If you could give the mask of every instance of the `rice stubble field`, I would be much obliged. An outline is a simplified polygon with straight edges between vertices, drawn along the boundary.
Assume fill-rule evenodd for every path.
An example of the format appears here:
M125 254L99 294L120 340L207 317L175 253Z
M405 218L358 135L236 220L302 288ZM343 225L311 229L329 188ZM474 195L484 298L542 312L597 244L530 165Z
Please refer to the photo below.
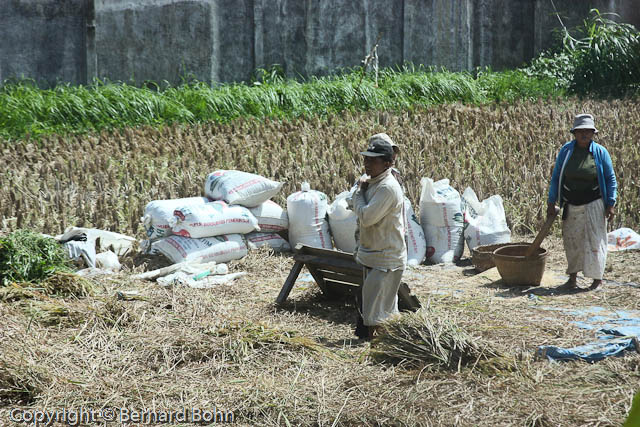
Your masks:
M326 301L312 282L300 282L282 308L273 303L293 263L290 256L258 251L230 264L231 270L250 273L232 284L208 290L168 288L132 279L131 275L161 261L135 255L124 259L126 270L118 275L93 279L92 293L55 297L35 288L28 296L0 301L0 395L2 418L8 408L125 407L140 409L217 408L234 412L235 422L248 425L619 425L630 408L631 400L640 383L640 357L635 353L594 363L552 363L534 357L538 345L574 346L593 340L593 333L577 328L565 311L577 307L601 306L610 309L639 310L640 252L610 253L602 291L568 294L552 292L564 279L564 256L557 225L543 245L550 251L546 282L535 292L506 288L488 274L474 275L467 254L459 266L425 265L406 271L405 280L421 300L430 318L446 320L502 357L453 368L428 363L423 366L378 362L370 345L353 336L354 309L349 301ZM4 169L0 189L3 231L24 228L54 234L71 225L96 227L144 237L139 221L145 204L151 200L201 195L206 174L216 169L239 169L287 182L276 200L279 204L305 180L331 198L348 188L360 173L359 153L369 135L385 130L403 149L399 162L411 200L417 210L420 177L447 178L461 192L470 184L481 199L500 193L515 240L530 240L542 221L548 180L556 151L570 136L568 130L574 113L594 112L602 143L610 150L620 185L618 215L610 229L626 226L638 230L640 183L634 175L640 168L637 138L640 128L640 111L634 102L565 101L479 107L443 106L402 113L347 113L321 120L283 122L242 120L226 125L132 129L86 137L50 138L39 143L26 141L3 146ZM139 291L140 299L122 300L116 296L127 289Z

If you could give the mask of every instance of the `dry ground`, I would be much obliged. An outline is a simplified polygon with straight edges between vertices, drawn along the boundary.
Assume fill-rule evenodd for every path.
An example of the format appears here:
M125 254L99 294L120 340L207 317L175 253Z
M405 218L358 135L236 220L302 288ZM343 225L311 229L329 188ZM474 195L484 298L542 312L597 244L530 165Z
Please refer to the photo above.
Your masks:
M559 238L549 237L543 245L551 251L542 287L526 290L503 287L493 270L476 275L467 256L458 266L423 266L407 271L405 280L424 305L456 322L462 329L512 357L510 366L468 367L453 371L432 366L419 370L375 363L369 355L370 345L353 337L354 307L348 302L324 300L313 283L299 281L285 305L278 309L273 303L293 263L289 255L271 255L258 251L230 265L232 270L250 273L234 283L207 290L160 287L154 283L131 280L130 271L97 280L101 288L97 297L60 299L45 297L0 304L0 424L10 425L10 408L83 408L125 407L139 410L196 408L232 411L235 422L246 425L547 425L551 426L620 425L640 384L640 355L633 353L591 364L581 362L555 363L533 357L538 345L575 346L594 340L594 332L580 329L570 322L577 319L561 309L598 306L608 309L640 310L640 251L610 254L606 281L601 290L568 294L552 291L567 278L563 273L564 256ZM122 300L115 296L123 290L138 290L144 299ZM145 258L139 257L129 265L140 264ZM519 236L530 242L534 236Z

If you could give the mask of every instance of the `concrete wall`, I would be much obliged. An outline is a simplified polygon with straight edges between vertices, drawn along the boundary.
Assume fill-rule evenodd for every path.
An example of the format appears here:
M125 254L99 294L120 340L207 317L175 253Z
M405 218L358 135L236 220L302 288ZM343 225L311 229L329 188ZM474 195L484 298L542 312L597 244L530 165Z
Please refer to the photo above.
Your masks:
M85 0L1 0L0 11L0 82L10 78L31 78L44 85L50 85L59 82L69 82L75 84L86 82L87 72L86 50L87 46L87 18L90 14L89 3Z
M146 81L180 83L182 78L189 77L208 82L248 80L255 69L279 64L289 76L327 75L341 68L358 66L377 40L380 67L400 65L404 62L445 67L451 70L470 70L477 66L490 66L495 70L517 67L553 43L553 29L560 27L550 0L1 0L0 21L5 34L0 40L0 80L16 76L30 77L52 84L56 82L87 83L94 77L142 84ZM553 0L566 26L571 27L581 23L593 6L602 12L615 11L621 15L620 20L640 27L640 8L631 0Z
M215 28L215 3L207 1L109 0L95 0L95 53L96 73L99 78L141 83L147 80L159 82L165 80L175 83L179 81L180 76L192 73L202 80L208 81L216 77L211 68L217 63L218 56L214 56L212 39Z

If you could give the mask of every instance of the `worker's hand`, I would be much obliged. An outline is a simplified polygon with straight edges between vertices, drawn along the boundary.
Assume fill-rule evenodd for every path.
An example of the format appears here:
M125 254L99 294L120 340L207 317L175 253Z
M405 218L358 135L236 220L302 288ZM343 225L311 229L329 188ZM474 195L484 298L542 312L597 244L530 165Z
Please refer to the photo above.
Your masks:
M609 222L613 220L613 218L615 215L615 207L613 206L607 206L605 210L605 217Z
M549 217L557 215L559 209L558 209L554 203L548 203L547 210L547 217Z
M361 177L358 183L359 188L363 191L366 191L368 188L369 182L369 178L367 178Z

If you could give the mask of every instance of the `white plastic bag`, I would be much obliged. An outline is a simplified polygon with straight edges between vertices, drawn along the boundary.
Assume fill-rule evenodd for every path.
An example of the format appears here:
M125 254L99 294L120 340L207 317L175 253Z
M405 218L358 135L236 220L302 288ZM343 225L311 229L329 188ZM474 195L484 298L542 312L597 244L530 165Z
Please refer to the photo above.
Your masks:
M85 266L88 268L96 268L96 257L95 242L89 239L85 241L76 241L74 240L66 242L63 246L68 256L72 261L80 266Z
M449 184L449 180L445 179L435 182L429 178L423 178L421 182L422 188L420 202L420 221L427 244L426 258L435 263L449 263L457 261L462 255L464 251L463 226L463 219L460 194Z
M420 225L409 200L406 196L404 199L404 205L405 221L407 228L405 231L405 239L407 246L407 263L410 265L420 265L424 260L426 255L427 247L424 231Z
M640 234L629 228L620 228L607 234L607 251L619 251L633 249L640 249Z
M205 197L191 197L189 198L163 200L156 200L147 204L145 208L144 215L141 220L146 231L147 238L151 240L168 236L172 234L169 222L173 217L173 213L175 209L199 205L203 205L210 201Z
M327 198L324 193L314 190L310 190L309 183L302 183L302 190L292 194L287 197L287 209L289 220L289 233L290 245L294 248L299 243L309 246L328 249L332 249L331 235L329 229L329 225L325 218L327 211Z
M267 246L277 252L286 252L292 250L289 244L286 240L276 233L271 233L253 232L245 235L249 249L254 250L262 247Z
M256 217L261 232L278 232L286 230L289 228L288 216L286 211L276 203L270 200L267 200L259 205L248 210Z
M175 263L187 262L199 259L202 263L214 261L220 263L242 258L247 255L248 250L245 242L242 236L238 234L227 235L194 239L178 236L170 236L156 241L151 244L151 253L158 251Z
M353 253L355 249L356 245L355 235L357 227L357 217L355 213L349 209L346 200L352 193L351 191L346 191L337 195L333 203L329 205L327 211L330 228L336 248L344 252Z
M121 269L121 265L119 261L118 256L113 252L109 250L109 251L104 252L97 254L95 259L96 267L106 270L114 271L118 271Z
M464 211L465 226L464 231L464 237L470 252L474 247L502 243L507 243L511 241L511 233L507 225L505 213L501 196L494 195L484 200L480 203L475 192L468 186L463 193L462 198L462 203Z
M248 209L239 205L229 205L223 201L215 201L207 204L188 207L182 207L174 210L174 216L169 222L172 228L172 233L179 236L195 238L208 237L229 234L245 234L254 231L259 231L258 221Z
M256 207L277 194L284 183L277 182L258 175L240 171L230 170L218 170L209 174L205 183L205 194L209 197L215 200L223 200L230 204L238 204L247 207Z
M120 233L92 228L72 227L68 227L65 231L65 233L57 236L55 238L63 241L68 240L73 236L85 234L88 242L92 242L95 246L95 251L100 252L111 250L118 256L122 256L130 252L137 239Z

